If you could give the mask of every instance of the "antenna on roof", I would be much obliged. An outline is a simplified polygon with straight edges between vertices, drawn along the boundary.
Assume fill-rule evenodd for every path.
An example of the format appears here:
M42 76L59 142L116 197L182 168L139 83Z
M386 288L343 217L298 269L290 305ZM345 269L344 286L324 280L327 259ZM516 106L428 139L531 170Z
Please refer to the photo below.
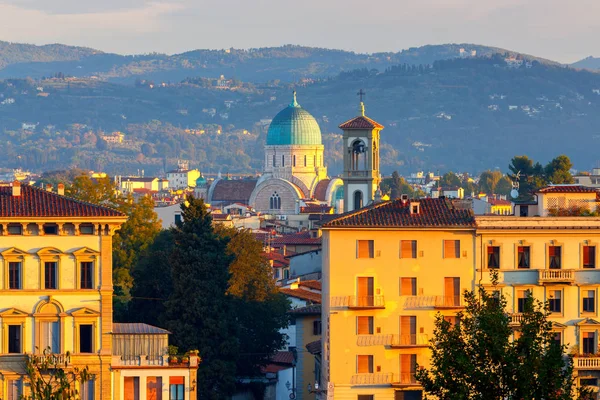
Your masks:
M520 172L519 170L515 176L515 180L512 181L512 189L510 193L511 198L515 199L516 198L519 196L519 184L520 176Z

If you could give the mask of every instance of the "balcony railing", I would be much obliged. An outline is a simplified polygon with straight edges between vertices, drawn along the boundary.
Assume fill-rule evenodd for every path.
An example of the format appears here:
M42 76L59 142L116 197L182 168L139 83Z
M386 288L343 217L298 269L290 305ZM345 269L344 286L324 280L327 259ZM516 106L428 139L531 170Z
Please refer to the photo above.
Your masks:
M391 335L391 339L389 345L394 348L406 347L429 346L429 340L427 334L395 334Z
M37 359L38 364L43 364L48 363L48 367L53 367L60 368L66 366L70 364L70 354L56 354L52 353L47 355L39 354L33 354L29 355L29 359Z
M600 356L593 356L589 357L574 357L574 369L600 370Z
M513 313L508 315L509 319L509 324L514 325L520 325L523 319L523 314L521 313Z
M112 364L116 366L163 366L169 365L168 360L168 356L155 356L137 355L135 356L113 356Z
M397 382L394 382L395 385L417 385L418 383L416 379L415 374L414 372L409 372L405 373L402 373L398 374L398 378Z
M391 341L391 335L366 335L362 334L357 336L357 346L386 346L390 345Z
M393 373L365 373L351 376L351 385L372 386L387 385L391 385L393 381Z
M363 171L357 170L359 171L348 171L348 176L353 177L365 177L369 176L369 172L371 171Z
M427 296L421 295L419 296L407 296L404 304L404 308L409 309L434 308L458 308L463 307L462 305L461 296Z
M331 307L346 307L352 309L362 309L377 308L381 309L385 308L385 302L383 296L339 296L331 298Z
M575 270L551 269L544 269L539 271L539 283L569 283L574 282L575 278Z

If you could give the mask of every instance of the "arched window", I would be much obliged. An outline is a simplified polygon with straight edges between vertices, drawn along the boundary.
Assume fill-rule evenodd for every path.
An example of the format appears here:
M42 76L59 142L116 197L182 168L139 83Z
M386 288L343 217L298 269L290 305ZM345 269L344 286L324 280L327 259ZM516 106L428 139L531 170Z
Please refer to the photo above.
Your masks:
M358 209L362 208L363 204L363 196L362 191L358 190L354 192L354 210L358 210Z
M273 159L272 162L274 168L276 165L276 155L273 155Z
M307 157L308 156L304 155L304 165L306 168L307 164Z
M352 143L351 154L351 170L360 170L362 166L361 164L364 164L364 168L366 171L366 146L362 140L357 140Z
M282 167L285 166L285 157L286 156L282 155L282 160L281 165Z
M373 168L374 170L378 170L379 168L379 161L378 156L377 145L374 141L373 146L373 160L372 158Z
M277 210L281 209L281 198L280 198L278 193L276 192L274 192L272 196L270 198L270 209Z
M293 155L293 165L295 168L296 164L296 155Z
M314 156L313 164L316 168L317 164L317 158L316 153Z

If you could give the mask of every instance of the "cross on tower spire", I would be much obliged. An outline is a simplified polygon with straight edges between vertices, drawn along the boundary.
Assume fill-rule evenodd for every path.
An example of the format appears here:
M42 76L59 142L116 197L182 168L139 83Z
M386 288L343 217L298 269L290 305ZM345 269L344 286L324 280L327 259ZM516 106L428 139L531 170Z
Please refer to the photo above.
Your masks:
M360 99L359 112L359 116L365 116L365 110L363 101L363 97L367 94L361 88L357 94L358 95Z

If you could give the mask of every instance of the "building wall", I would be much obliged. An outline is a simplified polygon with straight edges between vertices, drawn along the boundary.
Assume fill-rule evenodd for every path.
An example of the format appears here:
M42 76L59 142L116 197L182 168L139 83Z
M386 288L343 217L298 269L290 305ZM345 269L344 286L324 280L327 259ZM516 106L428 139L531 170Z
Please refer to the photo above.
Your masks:
M153 377L160 377L162 381L162 387L160 390L162 394L162 399L169 399L169 379L172 377L184 377L184 383L185 387L184 396L185 400L196 400L197 368L148 367L146 368L140 367L134 368L118 368L113 370L112 374L114 393L112 398L115 400L125 400L125 384L124 386L125 377L137 377L139 380L139 400L149 400L147 393L148 378Z
M321 272L322 266L322 254L320 249L315 251L309 252L301 255L290 257L290 272L292 277L300 276L311 273L316 272Z
M374 394L377 399L393 399L395 389L391 386L401 381L400 354L416 354L418 364L428 366L427 340L431 337L434 325L434 317L437 312L450 316L454 315L460 308L445 306L444 277L460 277L460 292L473 289L474 253L473 232L468 230L396 229L379 230L371 229L324 229L323 242L323 319L324 341L323 355L324 363L322 383L333 382L335 389L334 399L355 399L358 394ZM383 308L352 309L345 305L349 296L357 295L357 277L374 277L374 296L382 296ZM390 346L393 335L400 335L400 316L416 316L416 344L397 348ZM373 355L373 374L369 377L361 377L357 372L357 355ZM443 256L443 240L460 240L460 258L450 259ZM374 240L374 258L357 258L357 240ZM400 258L400 240L417 240L417 258ZM357 335L357 316L373 316L373 335ZM400 277L416 278L416 296L400 296ZM369 384L374 378L382 378L385 384ZM355 384L356 380L366 378L366 384ZM407 389L419 385L395 385Z
M316 399L316 395L307 392L307 384L310 383L314 388L315 380L315 356L309 353L305 346L309 343L320 339L321 335L315 335L313 329L314 321L321 321L321 315L304 315L297 317L296 321L297 349L297 364L296 368L297 396L298 399Z

